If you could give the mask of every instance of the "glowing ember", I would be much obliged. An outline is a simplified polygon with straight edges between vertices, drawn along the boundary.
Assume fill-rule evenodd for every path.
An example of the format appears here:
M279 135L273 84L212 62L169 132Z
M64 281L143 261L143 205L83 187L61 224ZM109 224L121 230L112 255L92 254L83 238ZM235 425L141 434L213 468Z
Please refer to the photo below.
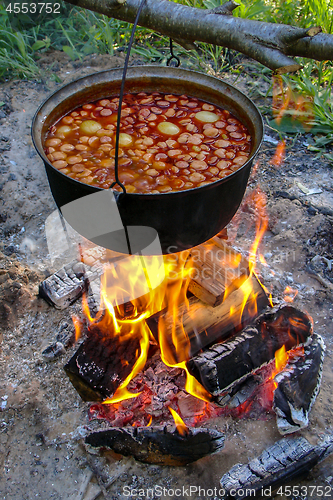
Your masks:
M169 409L174 419L177 430L180 435L183 436L187 435L189 433L189 429L188 428L176 411L169 407Z
M284 301L288 303L292 303L296 297L298 293L298 289L294 289L289 286L287 286L284 291Z

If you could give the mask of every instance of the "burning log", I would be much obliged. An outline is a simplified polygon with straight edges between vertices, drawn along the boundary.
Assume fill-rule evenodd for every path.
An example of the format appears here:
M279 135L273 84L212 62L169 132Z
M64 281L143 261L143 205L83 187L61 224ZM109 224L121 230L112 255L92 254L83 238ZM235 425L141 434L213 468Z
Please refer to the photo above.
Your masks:
M158 339L158 331L162 327L168 343L172 347L173 331L178 340L178 346L182 347L174 355L177 363L183 361L197 354L202 348L228 337L233 333L240 330L254 318L257 314L265 309L269 304L266 294L259 282L254 276L250 276L241 287L235 290L219 305L215 307L209 306L194 297L189 298L188 305L182 304L178 310L178 319L175 326L173 315L165 310L155 314L147 319L147 323L155 338ZM251 286L253 291L244 304L244 289ZM256 313L254 310L253 297L256 296ZM188 351L188 340L191 345ZM232 317L229 311L233 311Z
M140 339L136 335L121 338L119 335L112 336L111 334L105 335L98 327L98 322L95 326L90 326L89 333L84 341L73 356L64 367L65 370L71 382L84 401L102 401L112 396L120 385L131 372L137 358L137 353L140 352Z
M210 394L217 397L217 403L220 395L233 389L237 383L238 384L245 380L257 370L274 359L275 352L283 346L288 350L300 344L304 344L312 333L312 326L308 317L303 313L290 306L286 306L277 310L265 313L258 317L252 326L246 327L243 331L224 342L211 347L187 362L188 370L204 387Z
M233 284L243 281L249 274L249 263L240 253L235 251L231 246L226 244L220 237L214 237L212 240L204 245L200 245L191 250L189 255L192 268L191 273L191 280L187 289L202 301L214 307L222 303L227 288L232 287Z
M90 433L85 439L86 445L95 448L107 448L112 450L117 453L127 456L133 456L136 460L147 463L176 466L186 465L199 459L209 454L215 453L224 447L224 435L216 430L201 428L191 428L184 435L180 435L174 426L171 427L153 427L139 428L135 427L121 428L112 428Z
M274 392L274 399L273 408L276 412L278 429L281 434L288 434L301 429L307 426L309 421L309 413L314 402L319 392L321 380L325 346L321 337L314 333L304 347L304 355L291 360L287 364L284 370L277 374L274 380L278 384Z
M261 374L256 374L251 375L242 382L238 384L237 382L230 391L228 391L225 395L219 396L219 405L225 407L223 406L228 406L229 409L237 408L249 400L258 388L264 381L264 379Z
M307 473L317 464L329 456L333 451L333 435L331 434L324 439L318 446L311 445L305 438L301 437L294 439L288 439L284 438L268 448L258 457L252 460L247 465L237 464L230 469L221 479L220 484L226 494L223 498L231 498L240 500L248 496L254 497L256 492L260 492L266 497L272 498L274 491L282 484L289 482L299 476Z

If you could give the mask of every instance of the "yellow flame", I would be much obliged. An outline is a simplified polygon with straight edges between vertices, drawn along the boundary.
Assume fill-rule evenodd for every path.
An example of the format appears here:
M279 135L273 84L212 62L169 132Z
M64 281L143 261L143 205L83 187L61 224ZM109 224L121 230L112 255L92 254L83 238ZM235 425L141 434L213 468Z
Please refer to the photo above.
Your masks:
M107 265L102 279L101 296L101 307L96 317L92 319L86 296L83 300L83 307L91 326L98 323L98 327L106 336L116 336L120 341L131 338L139 339L140 349L132 369L111 398L105 399L104 404L114 404L126 399L137 397L140 393L130 393L127 388L132 379L144 368L147 358L151 333L146 323L146 318L166 307L168 312L168 325L159 320L158 329L158 340L161 351L161 359L167 366L182 368L186 374L185 391L206 402L212 401L212 397L198 381L189 373L185 361L177 362L178 359L188 359L191 345L180 315L179 306L182 305L183 314L189 314L189 306L187 291L193 268L193 261L188 250L178 254L151 257L131 256L121 259L114 264ZM266 201L263 193L259 189L252 194L252 200L258 213L256 224L256 237L250 252L249 263L249 277L245 276L238 280L239 289L243 292L244 298L241 309L241 317L246 306L249 313L255 316L257 295L251 285L251 278L254 274L259 246L267 227ZM220 264L227 259L226 266L237 269L242 260L242 254L229 252L228 256L222 256ZM200 252L213 261L217 257L214 253L214 243L209 242ZM231 306L230 315L236 314ZM124 307L130 300L130 308ZM239 305L235 310L239 312Z
M275 75L273 78L273 101L272 105L273 109L273 115L278 126L284 118L288 118L293 122L299 122L307 133L311 128L313 124L314 113L313 104L313 99L310 95L300 94L293 90L289 84L285 86L281 75Z
M284 344L282 347L275 352L275 368L270 378L270 379L274 379L274 377L284 369L289 359L289 354L286 350ZM274 380L274 389L276 389L278 385Z
M296 297L298 293L298 289L294 289L289 286L287 286L284 291L284 301L290 303L292 303Z
M140 345L141 351L139 357L138 357L130 374L126 378L123 382L118 388L112 398L107 398L102 404L111 404L136 397L141 393L130 393L127 389L129 382L144 368L147 358L148 351L149 347L149 330L144 323L142 325L143 328L141 330L142 336L140 340Z
M189 429L178 414L177 412L170 407L168 407L168 408L172 415L174 419L176 427L177 430L180 435L183 436L187 435L189 433Z

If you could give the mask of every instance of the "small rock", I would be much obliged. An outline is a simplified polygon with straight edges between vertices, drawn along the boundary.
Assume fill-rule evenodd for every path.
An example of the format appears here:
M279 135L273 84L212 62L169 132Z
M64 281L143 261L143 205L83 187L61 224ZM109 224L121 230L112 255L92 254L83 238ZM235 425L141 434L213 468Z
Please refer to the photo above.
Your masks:
M48 361L49 361L53 360L66 352L65 349L64 345L60 342L56 342L50 345L42 351L42 356Z
M313 216L317 214L317 210L313 207L312 206L308 207L307 211L309 215Z
M9 245L9 246L4 248L3 253L8 256L9 256L16 252L14 251L16 250L14 245Z

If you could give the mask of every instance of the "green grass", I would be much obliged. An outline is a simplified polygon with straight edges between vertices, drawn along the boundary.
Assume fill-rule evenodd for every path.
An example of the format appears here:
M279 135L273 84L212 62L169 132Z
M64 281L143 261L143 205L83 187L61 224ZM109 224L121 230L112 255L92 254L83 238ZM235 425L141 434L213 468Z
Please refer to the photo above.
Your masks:
M61 14L55 15L10 14L5 10L10 0L5 0L0 6L0 80L17 78L40 79L44 77L38 65L38 58L50 49L62 50L73 60L82 60L86 55L94 53L113 55L117 50L126 48L131 32L131 25L82 9L74 7L61 1ZM304 69L296 74L282 77L285 88L290 87L295 94L303 94L311 103L313 114L308 121L314 136L313 144L309 147L332 160L333 156L325 149L333 144L333 117L331 87L332 83L332 62L320 63L302 59ZM302 27L321 26L324 32L333 33L333 0L235 0L241 5L233 11L233 16L270 22L296 25ZM250 65L240 65L241 57L229 50L208 44L198 43L197 50L187 51L175 43L174 49L184 66L218 76L225 70L240 74L245 70L254 73ZM144 28L138 27L133 52L145 61L165 64L169 55L169 39ZM280 128L281 133L290 133L299 132L302 128L297 125L296 115L291 108ZM173 0L186 5L205 9L219 7L225 0ZM270 76L270 71L260 67L259 72ZM252 67L258 72L258 65L255 63Z

